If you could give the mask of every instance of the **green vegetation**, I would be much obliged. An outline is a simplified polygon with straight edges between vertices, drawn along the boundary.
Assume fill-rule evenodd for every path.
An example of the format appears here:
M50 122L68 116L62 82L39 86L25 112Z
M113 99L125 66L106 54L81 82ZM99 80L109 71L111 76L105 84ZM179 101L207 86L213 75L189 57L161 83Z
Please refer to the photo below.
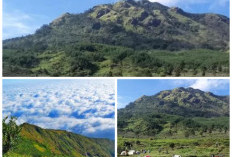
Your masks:
M164 157L169 157L175 154L187 157L200 157L209 156L215 154L222 154L227 157L229 157L229 136L228 134L224 135L220 135L216 133L211 135L211 137L196 137L192 138L176 139L167 138L169 139L144 138L127 138L119 137L118 140L118 151L121 152L121 150L125 150L125 143L129 143L133 146L126 148L128 149L137 150L141 152L142 149L150 152L148 153L142 154L144 157L145 155ZM141 155L133 155L136 156L142 156Z
M14 149L18 143L19 141L19 134L21 130L21 127L17 126L16 122L16 118L15 117L11 117L8 123L6 122L8 119L8 117L7 117L5 118L4 118L2 123L3 131L3 143L2 141L3 149L3 154L5 154L9 151Z
M56 130L48 130L40 128L36 126L24 123L21 127L22 127L20 134L21 137L15 149L11 150L4 155L4 157L38 157L42 156L51 157L83 157L87 155L90 156L98 156L105 157L114 156L114 141L106 139L99 139L89 138L72 133L64 131Z
M136 151L147 150L147 155L156 156L170 156L174 154L178 154L184 156L209 156L213 154L222 154L229 157L229 97L223 96L218 96L211 93L207 93L193 88L175 88L177 89L166 91L162 91L153 96L143 96L127 106L123 109L118 110L118 154L125 150L138 150Z
M60 48L59 51L50 49L48 49L42 52L36 53L32 51L25 52L20 50L4 49L3 58L4 75L7 76L79 76L227 76L229 73L229 53L201 49L197 50L184 50L175 52L159 50L149 50L145 51L134 50L130 48L115 46L111 46L99 44L73 44L65 48Z
M113 4L97 6L81 14L71 14L67 13L63 15L49 24L43 26L35 32L35 34L3 41L3 72L4 76L155 76L229 76L229 18L220 15L212 14L193 14L187 13L179 8L169 8L158 3L152 3L146 0L137 1L129 0L125 0Z

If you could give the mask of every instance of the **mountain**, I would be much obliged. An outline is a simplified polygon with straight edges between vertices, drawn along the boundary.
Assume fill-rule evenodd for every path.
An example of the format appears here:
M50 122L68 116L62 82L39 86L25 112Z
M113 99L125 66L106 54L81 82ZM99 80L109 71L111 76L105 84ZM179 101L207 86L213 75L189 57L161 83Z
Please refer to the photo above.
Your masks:
M131 0L125 0L112 4L108 4L96 6L80 14L74 14L66 13L54 20L49 25L44 25L33 34L22 37L4 40L3 43L3 76L93 76L97 77L101 76L156 76L229 76L229 18L222 15L212 14L198 14L188 13L179 8L170 8L158 3L153 3L146 0L135 1Z
M20 134L21 138L17 147L7 155L15 156L19 157L20 156L35 157L40 156L55 157L53 156L60 157L82 157L86 156L94 157L92 156L105 157L114 156L114 141L106 139L102 139L90 138L75 134L70 132L58 130L43 129L37 126L26 123L21 125L22 129Z
M190 117L212 117L225 116L229 116L229 96L218 96L213 94L213 93L201 91L201 90L190 88L175 88L177 89L162 91L155 95L151 96L143 96L135 101L126 106L125 109L120 109L119 112L125 114L130 113L132 114L156 112L157 113L163 113L183 116Z
M170 8L157 3L153 3L146 0L137 1L129 0L124 0L116 3L96 6L89 10L81 14L74 14L66 13L53 21L49 25L45 25L38 29L35 34L24 37L16 38L3 41L4 48L10 48L25 49L34 47L34 48L43 50L49 47L60 47L68 44L82 42L87 42L123 46L138 49L168 49L173 50L184 49L203 48L227 50L229 47L229 18L222 15L212 14L196 14L188 13L177 7Z
M229 119L229 96L218 96L214 94L209 92L205 92L197 89L189 88L181 88L183 87L170 90L162 91L152 96L143 96L128 105L124 108L118 110L118 129L119 135L128 136L134 136L137 134L141 136L148 136L161 135L166 134L169 127L179 125L179 130L185 130L194 129L194 131L199 131L206 128L217 128L216 130L220 128L228 129ZM183 131L182 134L180 135L184 136Z

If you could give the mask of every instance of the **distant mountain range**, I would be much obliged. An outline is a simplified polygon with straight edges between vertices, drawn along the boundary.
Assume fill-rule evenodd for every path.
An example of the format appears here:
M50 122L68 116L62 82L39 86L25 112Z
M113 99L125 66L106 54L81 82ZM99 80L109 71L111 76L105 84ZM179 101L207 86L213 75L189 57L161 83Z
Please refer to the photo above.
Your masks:
M196 14L188 13L177 7L170 8L155 2L155 4L147 0L133 1L135 0L124 0L116 3L96 6L82 14L74 14L66 13L53 21L49 25L45 25L38 29L35 34L17 38L5 40L3 43L4 48L30 49L35 48L41 50L51 47L56 47L65 46L72 43L85 42L97 43L122 46L139 49L168 49L172 50L200 48L215 49L220 49L227 50L229 47L229 18L222 15L212 14Z
M87 156L110 157L114 157L114 141L108 139L104 139L90 138L75 134L70 132L58 130L43 129L37 126L26 123L21 125L22 129L21 134L20 132L21 138L17 147L7 155L21 157L33 157L40 156L55 157L53 156L60 157L82 157Z
M177 89L162 91L155 95L151 96L143 96L135 101L131 103L124 108L118 110L118 127L119 135L123 135L128 136L128 133L136 134L150 136L161 133L169 128L169 125L179 125L182 130L187 130L192 128L196 131L202 130L200 128L208 128L212 127L229 129L229 96L218 96L213 94L213 93L201 91L201 90L190 88L175 88Z

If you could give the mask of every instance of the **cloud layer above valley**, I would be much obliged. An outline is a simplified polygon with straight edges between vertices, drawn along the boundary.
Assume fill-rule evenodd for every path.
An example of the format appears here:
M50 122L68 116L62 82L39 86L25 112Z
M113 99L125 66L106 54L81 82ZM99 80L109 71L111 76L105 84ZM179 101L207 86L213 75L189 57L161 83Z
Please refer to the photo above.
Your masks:
M27 122L44 128L65 130L92 137L109 138L114 139L115 119L114 110L115 106L114 85L114 80L101 80L97 79L95 80L23 80L4 80L3 85L3 116L14 116L18 117L17 123L20 124Z

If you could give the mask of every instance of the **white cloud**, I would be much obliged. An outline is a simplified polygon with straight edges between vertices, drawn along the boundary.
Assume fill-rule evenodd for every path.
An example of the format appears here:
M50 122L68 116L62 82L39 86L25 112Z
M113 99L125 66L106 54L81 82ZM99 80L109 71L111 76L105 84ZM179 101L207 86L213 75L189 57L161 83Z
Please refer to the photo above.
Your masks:
M212 91L216 89L221 89L226 88L227 85L228 87L228 81L224 80L215 80L199 79L201 80L197 80L191 85L189 86L196 89L199 89L205 91Z
M150 0L148 1L154 2L158 2L164 5L171 6L175 6L179 4L183 4L187 5L192 4L199 4L199 3L201 4L209 2L209 0Z
M73 80L47 81L43 81L31 83L27 81L19 83L15 83L13 86L8 84L4 86L3 93L3 116L13 115L18 117L18 125L26 122L37 125L44 128L58 129L62 129L78 133L95 137L101 136L104 137L111 137L108 132L111 130L111 135L114 131L114 80Z
M17 11L13 11L11 12L3 13L3 39L5 39L17 36L27 35L31 33L33 33L34 29L35 29L33 25L31 24L30 26L28 22L33 21L33 19L28 15L24 13Z
M171 5L176 5L182 0L150 0L148 1L154 2L158 2L164 5L173 6Z
M158 2L164 5L171 7L176 6L181 8L185 10L196 12L198 11L192 8L194 4L195 6L198 5L202 8L203 7L205 8L205 12L216 12L221 13L219 12L226 10L224 9L229 9L229 0L149 0L152 2Z
M37 29L41 27L41 20L44 21L50 19L46 16L42 15L31 14L25 13L19 10L8 10L4 8L3 11L3 25L2 23L3 31L3 39L7 39L15 37L18 37L30 34L33 34ZM45 24L44 22L43 24Z

